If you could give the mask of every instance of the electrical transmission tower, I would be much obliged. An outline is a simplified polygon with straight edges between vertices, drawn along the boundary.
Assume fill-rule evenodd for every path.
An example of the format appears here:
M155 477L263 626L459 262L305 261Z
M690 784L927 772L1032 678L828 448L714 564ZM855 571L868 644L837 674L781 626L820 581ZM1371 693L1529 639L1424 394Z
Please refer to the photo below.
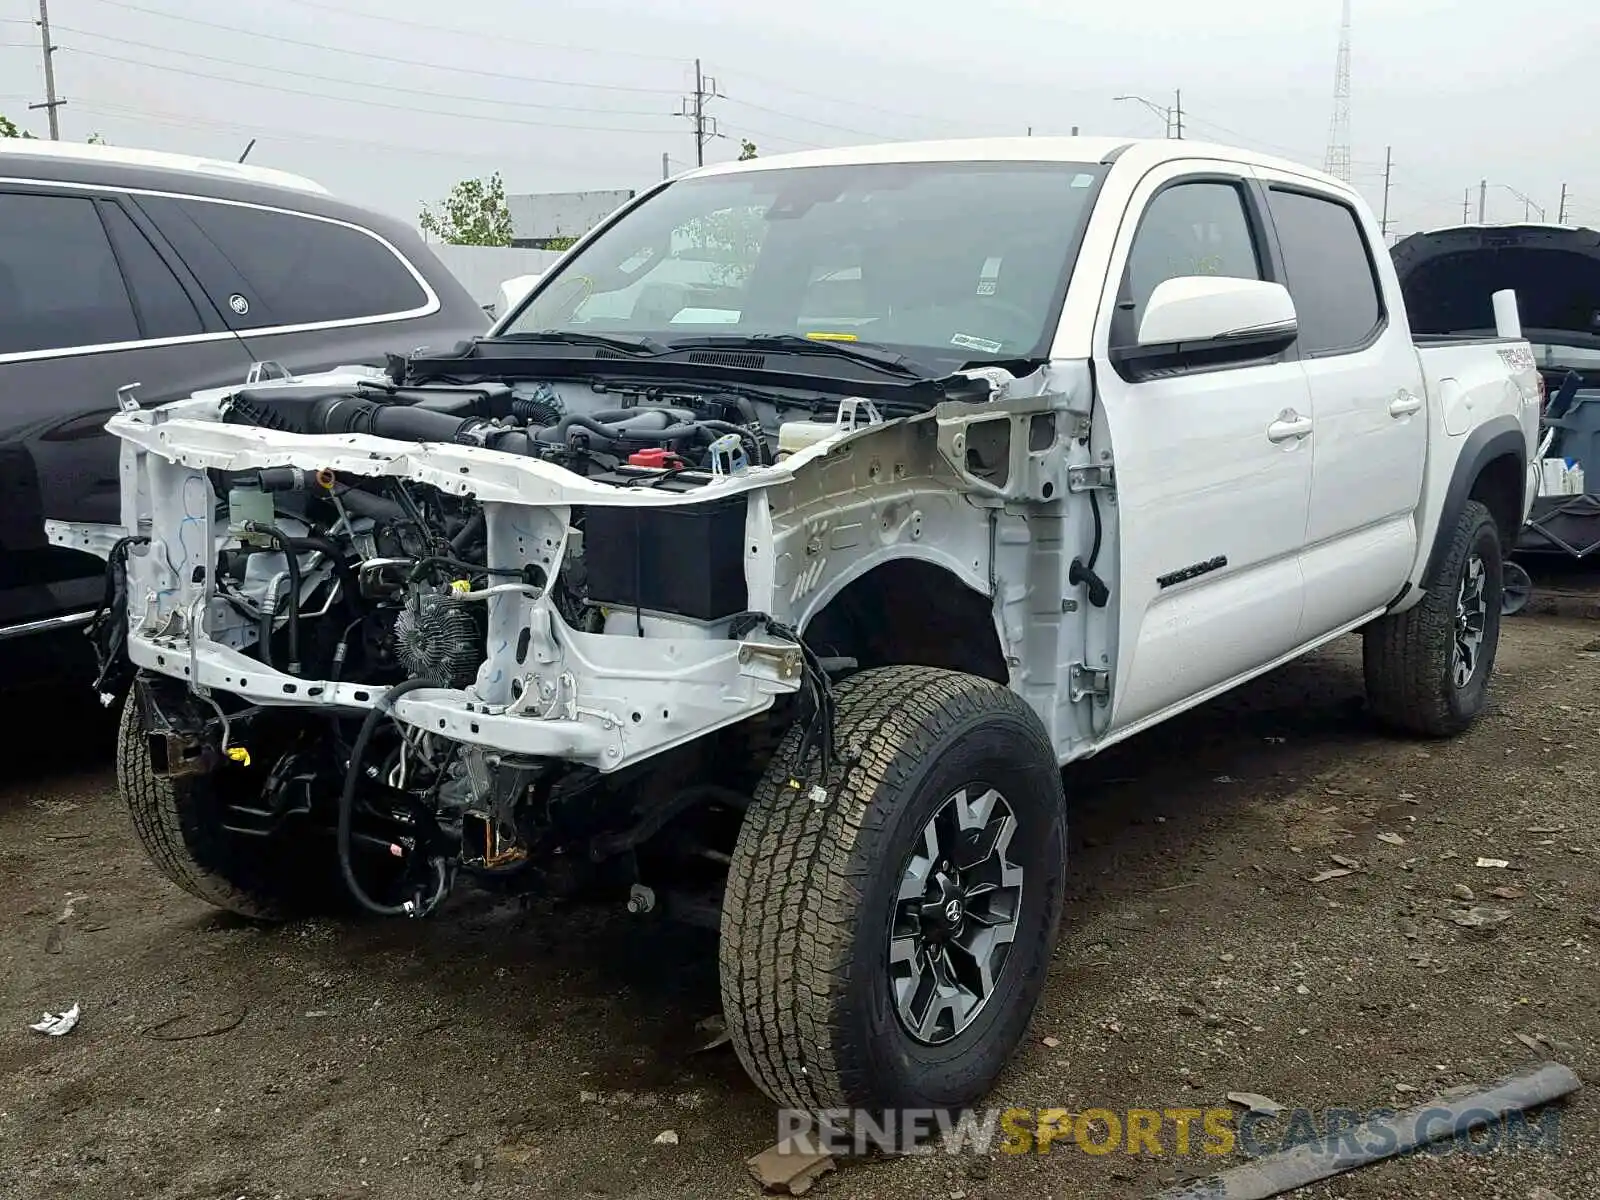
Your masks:
M1351 180L1351 140L1350 117L1351 84L1350 69L1351 45L1351 0L1343 0L1340 38L1336 67L1333 109L1324 166L1326 172L1345 182Z
M693 93L683 99L679 114L693 122L696 151L696 164L703 167L705 146L708 141L719 136L716 119L705 111L707 101L722 97L715 80L702 72L701 60L697 58L695 62L695 85Z

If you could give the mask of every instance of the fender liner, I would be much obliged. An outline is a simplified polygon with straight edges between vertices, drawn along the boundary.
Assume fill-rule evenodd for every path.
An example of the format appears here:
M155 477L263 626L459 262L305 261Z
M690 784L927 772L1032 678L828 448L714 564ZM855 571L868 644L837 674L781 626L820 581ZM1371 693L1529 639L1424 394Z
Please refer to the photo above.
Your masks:
M1515 417L1503 415L1494 418L1473 430L1464 441L1448 486L1421 582L1424 587L1433 576L1441 556L1477 481L1488 463L1501 457L1511 456L1518 464L1515 518L1520 522L1526 506L1528 451L1524 431ZM1513 540L1518 530L1504 531Z

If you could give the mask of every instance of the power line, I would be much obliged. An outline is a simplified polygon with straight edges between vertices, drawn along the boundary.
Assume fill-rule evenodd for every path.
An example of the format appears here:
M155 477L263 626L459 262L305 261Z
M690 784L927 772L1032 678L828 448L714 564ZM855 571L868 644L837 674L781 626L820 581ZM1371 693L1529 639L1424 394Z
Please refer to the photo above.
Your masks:
M488 70L480 67L464 68L448 64L355 50L286 37L282 35L244 29L225 24L148 8L121 0L95 0L117 8L222 31L234 36L247 36L301 48L410 67L461 73L466 70L479 77L503 79L525 85L529 84L645 94L671 94L675 89L577 82L569 80L556 80Z
M897 117L922 123L935 122L943 123L943 119L924 114L915 114L853 100L843 100L836 94L827 94L804 90L760 76L753 75L740 71L737 77L747 79L777 91L808 98L822 100L856 109Z
M500 44L519 45L540 49L682 63L685 59L677 56L539 41L515 36L498 31L471 30L399 17L384 13L365 12L311 0L291 0L291 2L311 9L380 22L385 25L410 27L426 31L487 40Z
M185 114L147 110L112 104L81 102L75 105L78 110L108 117L130 119L182 128L238 133L291 145L311 142L415 156L437 160L442 154L438 147L347 137L308 131L292 130L228 121L218 121ZM519 155L501 150L476 151L451 144L448 156L520 163L536 166L549 163L548 156Z
M807 142L741 125L740 130L741 135L750 137L765 142L775 142L804 149L824 149L829 148L819 144Z
M478 121L538 128L578 130L594 132L659 133L660 129L648 129L566 124L525 117L498 116L439 110L356 97L334 97L318 91L257 82L219 74L146 62L96 51L72 50L75 54L186 76L327 101L340 101L418 115L430 115L457 120ZM586 110L601 112L606 110Z
M658 110L627 110L555 104L438 92L434 90L373 82L363 79L340 80L342 84L400 94L421 96L433 100L451 100L507 107L553 111L597 113L620 116L645 116L672 115ZM267 66L238 59L187 51L173 51L166 47L125 38L114 38L70 27L58 26L60 31L157 52L180 54L183 58L206 61L228 66L250 68L267 71L276 76L290 76L327 83L327 74ZM106 53L68 46L61 48L68 52L133 64L135 60L123 59ZM205 77L304 94L263 83L259 84L229 76L201 75ZM199 74L185 69L138 61L137 65L189 74ZM372 102L350 97L331 96L316 92L318 98L364 103ZM426 112L432 109L410 109Z
M734 104L767 114L839 132L887 141L900 140L883 134L840 125L775 109L744 100L735 96L722 97Z

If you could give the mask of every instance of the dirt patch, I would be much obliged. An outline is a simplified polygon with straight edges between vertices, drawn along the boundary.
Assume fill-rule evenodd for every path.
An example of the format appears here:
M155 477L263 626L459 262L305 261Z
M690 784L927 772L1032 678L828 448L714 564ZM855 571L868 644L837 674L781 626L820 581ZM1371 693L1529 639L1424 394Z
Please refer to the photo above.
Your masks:
M529 906L463 893L432 921L256 927L212 912L162 881L132 844L105 754L70 772L15 760L0 793L0 1189L4 1197L421 1200L450 1195L640 1198L754 1195L742 1161L774 1140L777 1119L726 1048L696 1054L718 1005L713 938L612 912ZM1236 1090L1314 1108L1404 1106L1454 1084L1489 1079L1541 1056L1561 1059L1590 1079L1600 1052L1595 966L1600 927L1600 840L1593 816L1600 793L1600 665L1594 624L1521 618L1507 623L1493 713L1462 740L1424 745L1377 736L1362 714L1357 646L1347 642L1072 770L1074 880L1056 964L1034 1032L991 1102L1033 1108L1212 1108ZM816 1197L1133 1197L1218 1164L1198 1154L1179 1157L1091 1155L1062 1142L1048 1155L943 1156L850 1164L816 1184ZM1371 1168L1301 1194L1354 1200L1524 1198L1539 1185L1565 1200L1600 1196L1595 1099L1585 1091L1564 1109L1559 1149L1422 1157ZM19 718L57 747L82 713L34 698ZM26 1024L77 1001L85 1008L79 1029L59 1040L28 1032ZM1507 913L1478 928L1457 921L1475 905Z

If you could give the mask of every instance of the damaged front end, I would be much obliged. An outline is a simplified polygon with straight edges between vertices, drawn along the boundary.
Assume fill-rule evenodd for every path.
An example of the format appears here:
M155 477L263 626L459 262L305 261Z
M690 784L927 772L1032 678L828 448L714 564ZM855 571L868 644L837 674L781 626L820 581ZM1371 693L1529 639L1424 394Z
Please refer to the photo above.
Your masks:
M703 392L604 408L572 384L399 387L384 373L349 370L210 393L155 410L124 409L107 426L122 442L123 526L115 530L50 523L51 539L107 558L107 599L91 630L103 654L98 688L109 701L130 683L152 773L165 778L212 774L230 779L224 821L231 836L307 844L330 833L347 890L377 913L423 915L441 902L459 871L488 884L564 895L625 888L636 912L667 902L691 919L714 920L725 854L755 780L790 725L804 726L793 770L798 786L826 778L833 745L830 688L881 639L811 645L808 629L849 586L897 560L928 564L972 596L998 598L981 637L1006 646L1003 671L1026 686L1020 616L1029 605L1027 547L994 550L1009 506L1049 503L1050 484L1082 439L1082 381L979 381L989 404L947 404L908 419L886 420L865 400L840 403L799 451L779 457L780 425L764 407Z

